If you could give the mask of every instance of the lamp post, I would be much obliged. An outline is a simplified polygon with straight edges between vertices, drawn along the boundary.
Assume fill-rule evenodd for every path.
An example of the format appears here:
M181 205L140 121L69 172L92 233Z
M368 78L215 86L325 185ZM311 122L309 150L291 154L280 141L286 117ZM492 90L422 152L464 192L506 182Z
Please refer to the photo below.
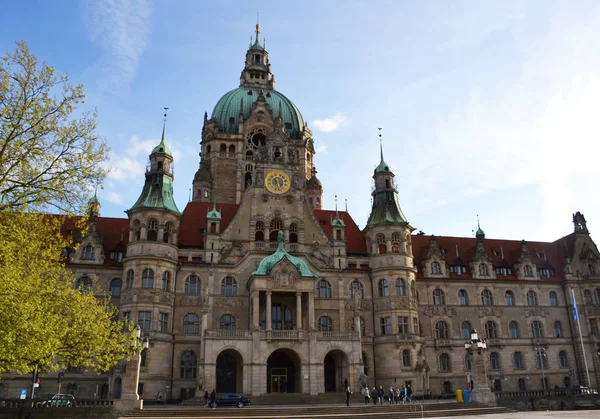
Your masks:
M472 390L472 400L483 404L495 406L496 402L495 396L492 392L487 382L486 363L486 359L485 354L487 350L487 344L484 339L480 339L475 329L471 329L470 338L465 343L465 350L471 355L472 359L474 384Z
M535 347L538 363L541 369L543 391L547 391L546 384L544 369L544 361L546 357L546 354L545 349L540 342L538 342Z

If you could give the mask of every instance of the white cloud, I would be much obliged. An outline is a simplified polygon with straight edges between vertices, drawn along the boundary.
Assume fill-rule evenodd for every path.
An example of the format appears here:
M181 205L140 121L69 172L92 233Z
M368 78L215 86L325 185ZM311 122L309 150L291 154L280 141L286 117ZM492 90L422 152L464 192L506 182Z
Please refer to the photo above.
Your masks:
M327 146L325 144L321 144L321 146L320 144L316 151L318 153L325 153L327 150Z
M122 196L116 193L111 191L112 192L109 192L105 198L110 202L114 204L120 205L124 203Z
M99 81L101 85L114 89L133 80L138 66L139 59L145 50L147 45L150 28L150 20L151 8L148 0L90 0L87 4L86 26L89 30L89 34L92 40L106 51L107 55L103 61L103 78Z
M328 118L321 120L316 120L311 123L318 129L323 132L332 132L338 130L342 126L347 123L348 119L346 114L338 111Z

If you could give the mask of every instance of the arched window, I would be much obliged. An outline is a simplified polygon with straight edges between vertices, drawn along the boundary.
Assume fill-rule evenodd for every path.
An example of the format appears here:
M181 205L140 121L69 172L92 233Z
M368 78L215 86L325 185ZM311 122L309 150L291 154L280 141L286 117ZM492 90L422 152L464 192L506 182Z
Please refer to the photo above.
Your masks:
M592 304L592 296L590 290L586 290L588 289L584 290L584 303L587 304Z
M557 295L555 291L550 291L549 293L549 297L550 305L553 306L558 306L558 302Z
M378 252L378 254L383 254L387 253L387 246L385 236L382 234L378 234L376 237L378 248L377 246Z
M320 316L317 323L318 327L318 331L323 332L329 332L333 331L332 322L330 318L326 316Z
M463 321L461 324L461 334L462 338L466 340L470 340L470 334L472 329L471 324L467 321Z
M135 219L137 220L134 220L133 225L134 236L136 241L139 241L141 237L141 223L139 219Z
M147 223L147 240L150 241L156 241L158 236L158 223L156 219L149 219Z
M448 354L444 353L441 353L439 357L439 368L440 372L449 372L451 371L450 358Z
M445 303L445 295L443 291L438 288L433 291L433 301L434 305L444 305Z
M351 283L350 288L350 296L351 298L355 298L355 293L359 293L358 294L361 299L364 298L364 293L363 284L356 280Z
M252 182L253 176L252 171L246 171L244 177L244 189L247 189L251 187L252 186Z
M272 330L290 330L293 328L292 313L290 308L284 305L280 304L273 304L271 310L272 326ZM266 310L263 310L261 316L261 329L265 330L266 326Z
M494 339L498 337L497 328L496 323L493 321L487 321L485 324L485 330L486 338L489 339Z
M226 314L220 317L220 329L223 330L231 330L235 331L236 329L236 318L230 314Z
M283 222L279 219L276 218L272 220L270 224L269 239L272 242L277 242L278 240L278 232L282 230L283 226Z
M183 328L182 333L185 334L195 335L199 334L199 317L192 313L191 313L184 316L183 323Z
M201 285L200 278L193 274L187 277L185 283L184 293L187 294L200 294L201 290Z
M163 235L163 242L168 243L170 243L171 235L174 229L174 226L172 222L167 222L165 225Z
M508 306L513 306L515 305L515 301L514 294L512 291L508 290L505 293L505 298L507 307Z
M148 349L143 349L140 353L140 367L146 367L147 359L147 355Z
M396 282L396 296L401 296L399 297L406 296L406 284L404 279L397 279Z
M523 356L521 352L518 351L513 354L513 364L515 369L523 369L524 367Z
M409 350L405 349L406 350L403 350L402 358L403 360L403 366L406 367L410 367L411 365L411 355Z
M533 277L533 271L531 265L525 265L524 268L524 276L527 277Z
M317 285L317 286L316 294L317 298L331 298L331 286L328 281L324 280L320 280Z
M440 265L438 262L432 262L431 267L431 273L434 274L441 274Z
M439 339L448 339L449 337L448 329L448 325L443 321L438 321L436 324L436 338Z
M237 281L232 277L227 277L222 280L221 285L221 295L224 296L236 296L237 294Z
M366 336L366 327L364 318L360 317L360 336L362 337ZM351 329L352 331L356 331L356 327L354 319L351 324Z
M393 233L391 237L392 249L392 253L400 253L400 235L397 233Z
M510 338L520 338L520 332L518 323L515 321L511 321L509 324L509 332Z
M127 288L130 289L134 287L134 271L131 269L130 268L127 272Z
M181 361L181 367L180 378L185 379L196 379L197 371L197 358L195 352L191 351L187 351L182 354Z
M235 147L234 145L230 145L229 148L229 153L230 157L234 157L233 156L235 153Z
M487 264L483 263L480 263L479 266L479 275L482 276L487 276L489 275L488 271L488 267Z
M257 223L256 221L255 234L255 241L260 241L260 242L264 241L264 224L262 221L258 221Z
M563 337L562 326L560 322L559 321L555 321L554 324L554 334L556 338L560 338Z
M227 151L227 147L226 144L220 144L220 146L219 150L220 154L224 155Z
M568 360L566 351L562 350L559 353L559 360L560 368L568 368L569 364L568 365Z
M152 269L146 268L148 269L144 269L142 276L142 288L154 288L154 272Z
M389 296L389 285L387 280L385 279L381 279L378 284L379 294L380 297L385 297Z
M531 290L527 292L527 301L529 306L536 306L538 305L538 301L537 294L535 291Z
M488 290L483 290L481 294L482 300L482 305L487 306L492 306L493 304L493 298L492 293Z
M298 228L296 223L291 223L289 229L289 242L292 243L298 243Z
M82 248L81 257L82 260L93 260L94 258L94 248L90 245L88 245Z
M469 305L469 303L468 294L466 290L462 289L460 289L458 293L459 301L459 305Z
M162 275L162 289L166 291L170 291L171 279L171 272L169 271L164 271Z
M490 369L493 370L499 370L500 368L500 357L498 353L496 352L492 352L490 355Z
M533 321L531 325L532 333L533 337L536 338L542 338L543 336L543 331L541 322L536 320L537 321Z
M121 294L122 285L122 281L120 278L116 278L111 281L110 286L110 292L113 297L119 297Z
M92 282L90 278L86 276L82 276L77 280L76 287L82 292L86 292L91 291L91 288Z

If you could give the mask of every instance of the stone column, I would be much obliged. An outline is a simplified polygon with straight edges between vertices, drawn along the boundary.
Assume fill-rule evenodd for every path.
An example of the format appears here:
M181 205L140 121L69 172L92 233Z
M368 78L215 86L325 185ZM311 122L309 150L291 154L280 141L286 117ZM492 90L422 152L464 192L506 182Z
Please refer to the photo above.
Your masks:
M157 241L160 242L162 242L164 237L164 227L160 227L158 231Z
M272 330L272 305L271 300L272 292L267 290L266 295L266 330Z
M141 360L141 351L136 351L129 361L126 361L125 367L125 373L122 379L122 389L121 398L115 401L115 406L117 410L126 411L142 409L143 405L143 400L139 399L138 390Z
M208 313L203 310L201 318L201 323L200 338L201 342L200 359L203 360L205 359L206 348L205 331L207 330L208 324Z
M315 322L314 301L314 292L309 292L308 295L308 313L309 317L308 322L308 326L309 330L314 330L315 326Z
M486 361L487 357L485 351L481 351L473 350L472 354L473 366L473 371L472 378L474 382L472 393L472 401L492 406L496 406L496 399L495 394L491 391L486 372Z
M303 293L300 292L296 293L296 314L297 318L296 322L297 330L302 330L302 311L301 300L302 294Z
M259 298L260 292L258 291L254 291L253 294L253 328L257 330L260 326L259 309Z

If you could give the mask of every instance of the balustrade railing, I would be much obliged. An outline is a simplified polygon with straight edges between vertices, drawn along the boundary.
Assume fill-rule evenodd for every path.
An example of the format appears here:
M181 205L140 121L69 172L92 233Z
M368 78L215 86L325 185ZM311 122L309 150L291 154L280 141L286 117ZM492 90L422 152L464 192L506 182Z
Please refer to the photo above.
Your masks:
M329 332L318 332L317 339L320 340L358 340L359 336L358 332L338 332L333 331Z
M251 331L245 330L235 330L220 329L216 330L206 330L206 338L218 338L220 339L225 338L248 339L252 338L251 337Z

